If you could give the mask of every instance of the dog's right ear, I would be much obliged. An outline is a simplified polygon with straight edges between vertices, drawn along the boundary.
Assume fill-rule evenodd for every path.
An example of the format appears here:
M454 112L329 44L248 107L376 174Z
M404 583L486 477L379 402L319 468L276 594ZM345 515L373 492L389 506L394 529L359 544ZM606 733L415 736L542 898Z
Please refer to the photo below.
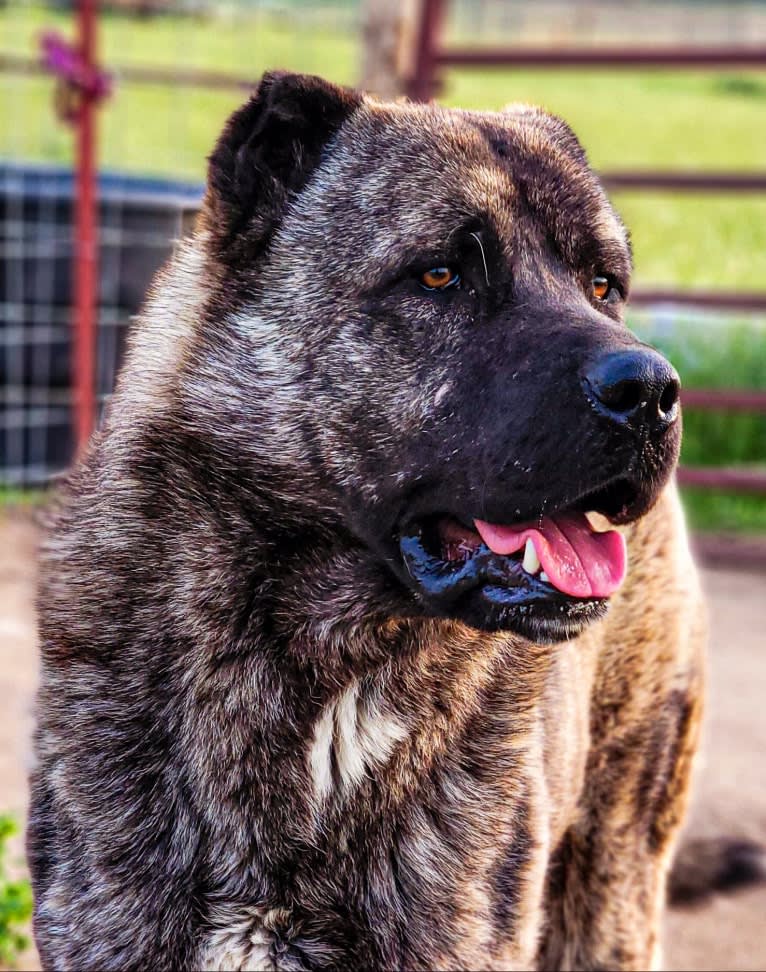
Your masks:
M209 160L206 223L218 254L230 263L246 257L251 260L264 248L291 195L300 191L319 162L326 144L363 100L354 90L339 87L314 76L275 72L265 74L252 98L231 116Z

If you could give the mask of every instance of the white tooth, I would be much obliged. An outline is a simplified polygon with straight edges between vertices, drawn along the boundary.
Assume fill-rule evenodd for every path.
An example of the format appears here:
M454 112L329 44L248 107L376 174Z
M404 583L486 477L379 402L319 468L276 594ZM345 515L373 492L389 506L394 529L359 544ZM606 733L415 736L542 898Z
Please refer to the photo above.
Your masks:
M606 516L595 511L586 512L585 515L593 531L597 533L602 533L610 531L614 528Z
M543 571L541 571L539 575L539 579L545 582L550 582L550 579L547 574Z
M540 570L541 564L532 541L529 537L526 542L522 565L525 571L533 576Z

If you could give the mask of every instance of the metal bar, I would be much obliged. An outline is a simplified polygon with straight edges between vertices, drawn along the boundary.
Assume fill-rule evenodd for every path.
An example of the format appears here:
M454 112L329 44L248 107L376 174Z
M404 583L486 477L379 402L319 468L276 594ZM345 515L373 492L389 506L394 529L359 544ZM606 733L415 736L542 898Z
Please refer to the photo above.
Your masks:
M766 494L766 472L759 472L743 469L707 467L693 467L681 466L678 470L678 480L681 485L738 492Z
M0 53L0 72L4 73L17 74L44 75L49 73L48 69L43 63L41 59L28 58L6 53Z
M216 89L252 90L256 84L256 78L247 78L222 72L216 72L191 68L185 69L154 67L125 66L121 68L110 68L117 79L128 83L170 85ZM2 54L0 58L0 72L33 75L43 75L51 73L41 60Z
M83 91L77 114L76 123L76 159L74 275L75 293L73 351L74 429L78 451L83 451L95 422L95 365L96 309L98 293L98 242L96 184L96 99ZM90 65L95 62L96 40L96 0L78 0L77 11L78 40L83 60Z
M255 85L256 79L227 73L191 68L182 69L147 66L126 65L112 68L117 78L128 83L170 85L219 89L251 90ZM434 69L446 63L452 64L453 51L431 52L428 48L426 26L419 32L415 74L409 84L409 96L416 100L426 100L426 88L430 97L435 86ZM43 75L49 73L42 60L1 53L0 58L0 72L31 75ZM524 66L529 59L518 52L496 51L490 66ZM531 64L548 67L613 67L626 65L602 62L591 65L584 63L560 63L554 53L548 52L553 61L539 62L532 57ZM483 66L487 52L479 50L457 55L468 59L459 63L467 66ZM766 52L763 52L754 66L766 69ZM429 9L440 5L443 0L424 0ZM642 66L643 61L637 60L626 66ZM716 61L712 66L726 66L727 62ZM685 66L697 66L696 62L684 62ZM649 67L658 65L656 61L643 65ZM705 66L706 62L701 62L699 66Z
M410 98L417 101L428 101L434 96L437 85L435 66L438 54L436 47L436 39L439 35L444 9L444 0L420 0L420 22L415 46L414 73L407 86L407 92Z
M210 89L241 90L252 91L257 83L257 78L239 76L226 73L191 68L185 69L153 67L127 66L114 68L117 81L122 80L128 83L177 85Z
M755 311L766 312L766 291L749 293L717 291L682 291L658 289L638 290L630 294L630 303L636 305L667 304L714 309L728 309L742 311Z
M766 539L751 535L743 535L728 533L694 533L691 538L693 551L696 557L708 566L722 566L743 570L766 570Z
M620 171L600 173L600 178L610 190L663 190L682 192L759 192L766 191L766 173L713 171L709 172L671 171Z
M729 68L733 67L766 68L766 47L723 46L694 46L660 48L635 46L620 48L611 47L602 49L516 47L496 48L469 48L453 47L437 51L434 56L435 65L443 67L521 67L617 69L643 67L692 68Z
M683 407L707 410L716 410L740 412L766 413L766 392L762 391L736 390L732 389L682 389L681 398Z

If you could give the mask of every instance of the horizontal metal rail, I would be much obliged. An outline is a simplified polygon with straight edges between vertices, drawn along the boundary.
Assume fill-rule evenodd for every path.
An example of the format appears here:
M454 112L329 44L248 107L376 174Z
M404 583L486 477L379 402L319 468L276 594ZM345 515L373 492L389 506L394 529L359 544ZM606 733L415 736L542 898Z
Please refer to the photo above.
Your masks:
M257 78L247 78L222 72L215 72L202 69L188 68L181 69L146 66L127 66L110 68L116 80L131 83L194 87L229 90L253 90L257 82ZM0 72L13 73L28 75L45 75L51 73L46 65L39 59L21 57L0 53Z
M766 391L737 390L727 389L682 389L681 396L681 402L684 407L706 410L723 411L766 413Z
M639 289L631 292L630 303L638 306L667 304L717 310L732 310L746 312L766 312L766 292L746 292L708 291L661 289Z
M612 190L626 190L686 192L755 193L766 191L766 173L726 171L627 171L600 172L601 181Z
M766 472L742 468L720 467L697 467L681 466L678 470L678 480L681 485L695 487L747 493L766 494Z
M583 48L515 47L451 47L434 51L431 62L438 67L543 67L547 69L568 68L623 69L660 67L671 68L766 68L766 47L718 45L714 46L684 46L651 47L635 46L603 49Z
M692 537L692 549L697 558L708 566L720 566L742 570L766 571L766 537L728 532L720 533L695 532Z

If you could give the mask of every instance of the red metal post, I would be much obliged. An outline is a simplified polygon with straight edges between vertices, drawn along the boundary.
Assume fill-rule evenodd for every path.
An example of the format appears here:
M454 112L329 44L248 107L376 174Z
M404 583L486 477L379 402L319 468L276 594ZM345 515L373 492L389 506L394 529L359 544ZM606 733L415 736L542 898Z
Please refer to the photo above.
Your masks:
M95 370L96 314L98 291L98 242L96 172L96 99L89 91L83 91L76 118L76 172L74 278L75 285L73 351L74 425L78 452L85 447L95 422ZM97 0L78 0L77 7L78 42L83 60L88 65L95 65L97 14Z
M407 94L415 101L427 101L434 97L437 85L436 72L436 61L438 53L438 41L444 9L444 0L420 0L420 18L416 40L413 76L410 80Z

